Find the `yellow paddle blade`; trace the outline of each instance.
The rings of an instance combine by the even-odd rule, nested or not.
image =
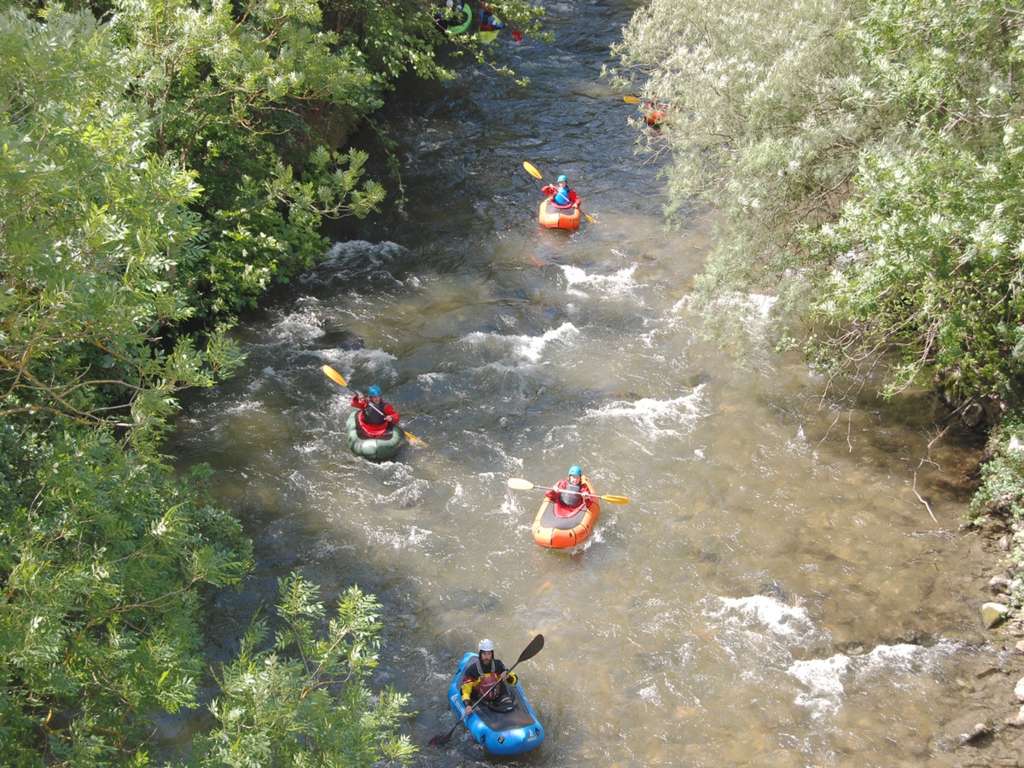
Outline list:
[[[623,101],[628,104],[637,104],[641,103],[641,99],[638,97],[630,95],[623,96]]]
[[[344,377],[337,371],[328,365],[324,364],[321,368],[322,372],[340,386],[347,388],[347,383]]]
[[[613,504],[623,505],[629,503],[629,498],[625,496],[615,495],[602,495],[599,497],[603,500]]]
[[[587,222],[593,224],[594,224],[598,223],[597,219],[592,216],[589,214],[584,212],[583,215]]]
[[[527,161],[523,161],[523,166],[527,173],[528,173],[536,179],[539,180],[543,180],[543,176],[536,167]]]
[[[508,478],[507,483],[508,487],[515,490],[522,490],[526,491],[534,489],[535,485],[530,481],[520,478]]]

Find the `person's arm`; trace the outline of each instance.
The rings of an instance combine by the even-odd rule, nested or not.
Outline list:
[[[500,675],[505,675],[505,681],[511,685],[515,685],[517,681],[517,678],[514,672],[508,672],[506,675],[506,668],[504,664],[501,660],[495,660],[495,671]]]
[[[581,200],[575,190],[570,189],[569,195],[570,201],[574,207],[579,208],[581,204]]]
[[[557,192],[557,188],[553,185],[549,184],[542,187],[541,190],[542,194],[548,197],[553,197]]]
[[[553,489],[548,490],[545,494],[547,499],[553,502],[558,500],[559,496],[558,489],[564,487],[564,480],[560,480],[556,484]]]
[[[385,413],[385,419],[393,425],[399,424],[400,414],[391,404],[387,404],[384,409]]]
[[[364,410],[367,405],[367,401],[362,397],[358,394],[354,394],[352,398],[350,403],[352,407],[360,410]]]

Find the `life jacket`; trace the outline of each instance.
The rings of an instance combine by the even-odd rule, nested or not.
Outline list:
[[[570,189],[567,185],[565,188],[559,188],[553,199],[555,204],[562,207],[568,207],[571,203],[571,198],[569,194]]]
[[[382,425],[386,423],[385,417],[387,404],[383,400],[378,404],[374,404],[367,399],[367,405],[365,409],[362,409],[362,415],[364,423],[376,426]]]
[[[560,483],[559,501],[562,506],[574,509],[578,508],[586,499],[581,493],[583,487],[581,479],[581,483],[577,485],[566,482],[562,487]]]
[[[465,670],[466,677],[477,678],[474,688],[476,692],[487,700],[492,701],[498,699],[502,692],[503,686],[497,684],[501,674],[498,670],[497,664],[492,661],[491,666],[491,671],[485,672],[478,656]]]

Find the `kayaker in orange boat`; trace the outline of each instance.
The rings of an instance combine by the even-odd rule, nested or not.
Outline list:
[[[570,517],[576,514],[583,505],[587,503],[593,491],[582,477],[582,468],[578,465],[574,465],[569,469],[567,477],[559,481],[552,490],[547,491],[545,495],[550,501],[555,502],[555,516]]]
[[[641,110],[645,121],[648,126],[658,131],[666,120],[668,107],[666,104],[657,104],[651,100],[645,100],[642,105]]]
[[[391,435],[392,430],[398,425],[400,416],[398,411],[390,404],[382,400],[380,387],[372,384],[367,391],[367,397],[358,392],[352,397],[351,406],[359,410],[357,417],[357,423],[358,431],[363,439],[377,439]]]
[[[466,716],[471,713],[475,704],[483,699],[489,707],[498,711],[510,711],[515,703],[506,686],[516,684],[517,678],[514,672],[510,672],[503,681],[499,681],[506,668],[502,661],[495,657],[493,641],[484,639],[479,642],[478,656],[467,664],[464,671],[460,689],[462,700],[466,706]]]
[[[575,191],[568,186],[568,180],[566,175],[563,174],[558,176],[556,185],[545,185],[541,190],[542,194],[552,199],[553,204],[557,207],[565,209],[572,208],[580,208],[581,200]]]

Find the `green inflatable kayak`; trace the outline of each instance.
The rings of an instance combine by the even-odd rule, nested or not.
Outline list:
[[[357,410],[353,410],[350,414],[346,423],[347,431],[347,440],[350,450],[356,455],[371,460],[386,460],[394,457],[406,441],[404,433],[401,429],[393,429],[390,436],[385,439],[364,439],[359,436],[357,428]]]
[[[462,34],[468,31],[471,25],[473,17],[472,11],[468,3],[463,3],[459,11],[463,18],[461,22],[456,26],[454,22],[450,22],[451,26],[446,29],[447,34],[452,35]]]

